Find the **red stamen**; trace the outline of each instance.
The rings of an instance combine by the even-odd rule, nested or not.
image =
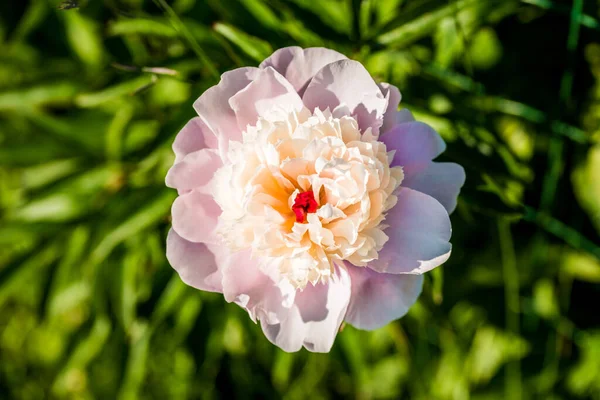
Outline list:
[[[307,213],[313,213],[317,211],[318,205],[314,197],[313,191],[307,191],[298,194],[295,199],[294,205],[292,206],[292,210],[296,216],[296,221],[302,223],[306,222],[306,217]]]

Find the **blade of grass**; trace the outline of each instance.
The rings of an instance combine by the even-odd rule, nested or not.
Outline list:
[[[454,4],[456,8],[456,12],[453,17],[455,28],[461,41],[462,45],[465,50],[463,52],[463,63],[467,72],[469,76],[473,78],[474,74],[474,70],[469,51],[466,51],[471,43],[464,30],[460,20],[459,19],[459,10],[457,6],[457,1],[453,1],[452,4]],[[448,0],[449,2],[452,0]]]
[[[118,226],[111,232],[107,234],[94,250],[91,255],[92,262],[97,265],[104,261],[115,247],[126,239],[154,224],[167,215],[175,196],[171,191],[164,191],[158,196],[152,200],[135,214]]]
[[[525,207],[524,220],[534,223],[544,230],[561,239],[574,248],[586,251],[600,259],[600,245],[597,244],[588,239],[575,229],[554,218],[546,213],[534,209],[530,207]]]
[[[127,127],[133,118],[135,113],[134,105],[125,101],[122,106],[117,110],[112,120],[106,133],[105,140],[106,145],[105,149],[106,159],[114,161],[120,161],[122,156],[123,138]]]
[[[570,13],[569,7],[547,0],[520,0],[524,3],[534,5],[547,10],[555,11],[561,13]],[[585,14],[581,13],[578,18],[581,25],[591,29],[600,30],[600,22],[592,16]]]
[[[372,0],[362,0],[358,6],[358,11],[357,11],[359,15],[358,20],[359,18],[358,24],[359,38],[362,39],[368,36],[370,32],[370,28],[372,15],[372,11],[373,5]]]
[[[551,138],[548,154],[548,166],[542,189],[542,196],[540,202],[540,209],[543,211],[549,211],[554,203],[555,196],[564,167],[564,142],[561,137],[557,136]],[[572,91],[575,62],[575,51],[579,40],[580,18],[583,8],[583,0],[574,0],[571,15],[571,19],[567,43],[568,59],[568,67],[564,72],[562,78],[560,92],[560,98],[563,105],[562,110],[568,109]]]
[[[91,108],[99,106],[105,103],[119,98],[125,96],[132,96],[155,82],[157,79],[156,75],[145,74],[135,78],[109,87],[94,93],[83,93],[77,96],[75,100],[76,105],[83,108]]]
[[[268,28],[277,31],[281,30],[281,21],[275,13],[271,9],[263,0],[240,0],[240,3],[247,9],[250,14],[252,14],[259,23]]]
[[[0,111],[13,111],[28,110],[35,107],[58,106],[70,105],[80,89],[76,83],[69,81],[64,81],[34,86],[29,88],[10,91],[6,91],[0,94]]]
[[[510,222],[504,219],[499,219],[497,224],[499,237],[502,264],[504,280],[505,298],[505,317],[507,330],[518,336],[519,334],[519,317],[520,313],[519,296],[519,280],[516,262],[516,259],[511,230]],[[519,359],[506,364],[505,392],[505,397],[516,400],[522,399],[522,388],[521,367]]]
[[[546,113],[532,106],[516,101],[495,96],[490,96],[485,94],[484,86],[480,83],[467,76],[454,71],[450,71],[442,69],[432,64],[423,66],[423,71],[434,78],[459,89],[476,94],[473,98],[469,99],[468,106],[487,112],[499,112],[508,115],[512,115],[533,123],[540,124],[540,128],[546,129],[554,134],[564,136],[575,142],[585,144],[591,140],[585,132],[579,128],[559,120],[551,120]]]
[[[132,35],[131,34],[150,36],[154,36],[170,38],[175,38],[179,37],[178,31],[163,19],[163,20],[144,18],[136,18],[134,19],[124,19],[113,21],[108,26],[107,32],[109,36]]]
[[[147,368],[151,335],[152,331],[146,322],[138,321],[137,320],[134,333],[132,335],[125,376],[117,397],[120,400],[137,399],[141,397],[139,393],[144,382],[144,378],[147,372]]]
[[[50,265],[59,258],[61,250],[56,242],[39,248],[31,257],[18,265],[12,265],[4,268],[0,277],[0,308],[16,292],[25,285],[32,281],[42,279]]]
[[[179,32],[181,36],[185,38],[191,48],[202,62],[210,74],[215,78],[219,78],[219,73],[200,46],[192,34],[172,8],[163,0],[154,0],[154,3],[166,13],[174,28]]]
[[[163,291],[158,301],[157,302],[151,317],[150,322],[152,329],[156,329],[159,324],[161,323],[180,306],[182,300],[188,288],[181,280],[178,274],[173,274],[166,287]]]
[[[81,160],[77,158],[70,158],[68,159],[61,159],[28,167],[22,169],[21,175],[23,188],[34,189],[42,188],[77,172],[81,167]]]
[[[44,0],[36,0],[30,2],[30,4],[12,35],[12,40],[17,42],[21,41],[25,38],[37,27],[41,24],[46,16],[49,9],[47,2]]]
[[[112,327],[108,316],[104,315],[100,315],[95,320],[94,324],[90,330],[88,336],[86,337],[77,344],[61,371],[58,375],[52,387],[52,391],[56,394],[65,396],[69,391],[69,381],[73,379],[73,374],[77,373],[81,374],[84,369],[99,355],[104,347],[111,332]]]
[[[241,49],[245,53],[256,61],[260,62],[270,55],[273,50],[269,43],[243,32],[231,25],[223,23],[216,23],[214,26],[214,30],[229,40]]]
[[[455,3],[445,5],[429,12],[426,12],[416,17],[406,21],[399,26],[387,32],[380,35],[376,38],[376,42],[381,45],[390,46],[397,48],[402,47],[423,37],[430,33],[437,25],[441,20],[469,7],[477,6],[480,0],[460,0]]]

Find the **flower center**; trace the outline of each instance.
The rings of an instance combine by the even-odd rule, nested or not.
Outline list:
[[[302,223],[306,223],[306,213],[313,213],[317,211],[318,205],[314,197],[313,191],[307,191],[298,194],[295,199],[294,205],[292,206],[292,210],[295,214],[296,218],[296,222]]]
[[[389,167],[392,155],[370,130],[361,131],[355,118],[340,111],[337,117],[328,110],[315,109],[313,113],[306,109],[288,112],[275,108],[253,126],[247,126],[243,134],[243,142],[230,142],[226,161],[215,175],[214,197],[223,211],[219,218],[218,235],[232,251],[252,249],[252,256],[261,258],[261,267],[274,281],[290,283],[294,288],[304,288],[308,283],[327,282],[334,271],[335,265],[346,262],[363,267],[376,258],[389,237],[384,233],[386,212],[397,202],[395,191],[401,183],[404,175],[401,167]]]

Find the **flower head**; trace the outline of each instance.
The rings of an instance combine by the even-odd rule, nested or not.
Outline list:
[[[432,162],[446,147],[439,135],[427,125],[415,121],[408,110],[397,111],[401,93],[392,85],[375,83],[363,66],[330,49],[289,47],[277,51],[257,68],[243,68],[224,73],[219,84],[206,91],[193,105],[200,116],[191,120],[178,135],[173,146],[177,158],[166,179],[168,186],[178,189],[179,195],[172,207],[173,225],[167,240],[167,257],[184,282],[199,289],[224,293],[225,299],[246,309],[252,319],[259,321],[267,338],[286,351],[297,351],[303,346],[312,351],[328,352],[343,320],[361,329],[375,329],[405,314],[421,292],[423,273],[441,264],[449,258],[451,229],[448,214],[453,210],[465,173],[457,164]]]

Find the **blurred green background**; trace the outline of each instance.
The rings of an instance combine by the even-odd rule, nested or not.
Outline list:
[[[560,399],[600,397],[600,0],[151,0],[27,1],[7,0],[0,3],[0,399],[118,399],[253,398]],[[176,133],[194,114],[191,103],[227,69],[257,64],[277,48],[289,45],[330,47],[364,63],[375,78],[396,84],[416,117],[433,125],[449,143],[444,158],[464,165],[468,175],[453,221],[453,255],[447,264],[427,275],[423,295],[405,318],[375,332],[363,332],[346,325],[330,354],[284,353],[269,343],[243,311],[217,294],[199,292],[184,285],[165,260],[165,240],[175,191],[164,187],[164,177],[174,158],[170,147]]]

